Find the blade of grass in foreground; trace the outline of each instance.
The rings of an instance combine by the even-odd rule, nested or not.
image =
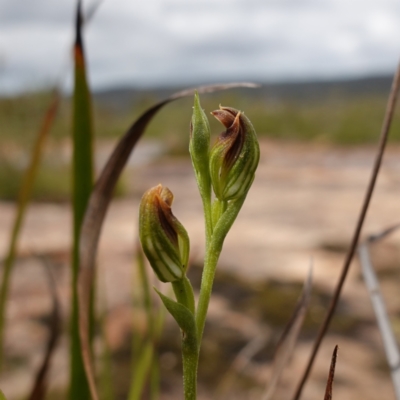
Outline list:
[[[196,88],[175,93],[168,98],[156,104],[144,112],[131,126],[120,140],[109,158],[98,179],[91,195],[82,225],[79,249],[80,265],[78,283],[79,307],[79,331],[85,368],[93,400],[98,400],[98,396],[92,362],[88,332],[88,327],[90,315],[90,295],[95,273],[95,258],[99,239],[103,222],[112,197],[113,190],[133,149],[145,130],[148,124],[157,113],[161,109],[167,104],[182,97],[193,96]],[[197,93],[209,93],[221,90],[238,87],[257,87],[256,85],[247,83],[232,83],[234,84],[213,85],[197,88]]]
[[[115,400],[115,391],[112,378],[112,355],[111,350],[108,344],[107,339],[105,336],[104,328],[102,328],[103,344],[102,354],[101,358],[102,362],[101,363],[100,380],[101,400]]]
[[[91,98],[86,75],[86,71],[82,32],[82,24],[81,1],[78,1],[76,17],[76,34],[74,48],[74,80],[73,103],[73,160],[72,164],[73,176],[72,200],[73,212],[73,238],[72,261],[72,297],[70,331],[71,336],[70,353],[70,377],[69,400],[86,399],[90,397],[89,387],[84,369],[79,336],[79,321],[77,284],[79,267],[79,240],[81,227],[84,215],[93,185],[93,154],[92,150],[93,144]],[[93,286],[90,286],[89,321],[85,328],[91,342],[93,322]]]
[[[33,386],[28,397],[28,400],[43,400],[45,397],[47,389],[47,378],[51,360],[60,334],[60,305],[56,288],[55,280],[52,274],[50,266],[45,258],[41,257],[48,279],[49,290],[51,294],[53,307],[50,317],[50,334],[47,343],[45,354],[41,364],[38,369],[36,375]]]
[[[135,362],[135,367],[133,371],[134,375],[134,379],[131,380],[131,386],[128,398],[130,400],[139,400],[142,398],[145,386],[151,371],[153,356],[154,358],[154,347],[152,342],[150,338],[146,338],[141,344],[139,353],[137,356],[137,362]]]
[[[151,288],[146,269],[143,252],[138,242],[136,245],[136,257],[139,276],[139,286],[142,291],[142,303],[147,319],[147,331],[145,334],[146,337],[138,337],[138,333],[133,332],[132,355],[131,369],[132,373],[131,385],[128,398],[130,400],[139,400],[142,396],[147,382],[149,382],[153,372],[155,373],[154,369],[158,366],[155,360],[155,348],[157,340],[157,335],[155,321],[157,311],[153,306],[151,294]],[[156,390],[153,386],[156,382],[151,382],[150,389]]]
[[[50,130],[53,124],[60,102],[60,94],[58,90],[54,90],[51,102],[46,111],[31,154],[31,158],[23,179],[17,202],[17,208],[14,222],[12,228],[8,250],[5,260],[0,292],[0,366],[2,366],[4,357],[3,350],[3,343],[5,323],[6,306],[11,275],[15,260],[19,237],[27,206],[31,197],[34,184],[41,158],[44,146]]]

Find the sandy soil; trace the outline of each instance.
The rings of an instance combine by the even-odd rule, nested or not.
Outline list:
[[[329,295],[335,284],[354,228],[369,176],[374,154],[371,148],[338,149],[321,145],[287,144],[263,141],[262,156],[256,179],[237,221],[227,237],[219,268],[254,283],[269,279],[281,282],[304,282],[312,257],[314,268],[314,286]],[[68,314],[69,280],[68,267],[71,226],[70,206],[63,204],[33,204],[29,209],[19,248],[19,257],[13,278],[7,317],[6,348],[9,365],[0,380],[0,385],[11,399],[26,393],[31,381],[31,372],[39,362],[46,330],[43,319],[51,306],[46,291],[46,278],[36,254],[46,255],[54,264],[64,315]],[[110,208],[104,228],[99,251],[99,285],[107,299],[110,342],[114,350],[121,346],[131,328],[129,307],[133,278],[133,249],[136,238],[137,212],[141,194],[148,188],[160,183],[169,187],[175,195],[174,212],[187,229],[191,238],[194,264],[201,264],[204,243],[201,205],[189,159],[166,159],[130,166],[126,175],[130,194],[127,198],[115,200]],[[346,312],[359,320],[368,321],[367,328],[360,329],[351,335],[331,334],[323,343],[311,380],[304,393],[305,399],[322,399],[333,345],[339,344],[340,349],[334,398],[342,400],[360,398],[367,400],[394,398],[380,337],[374,323],[372,308],[360,274],[359,261],[354,261],[343,294],[343,301],[347,308]],[[390,147],[387,153],[363,232],[367,234],[378,232],[400,220],[400,148]],[[385,297],[398,334],[400,325],[399,278],[400,233],[395,233],[373,248],[373,259],[380,274]],[[312,336],[300,342],[282,383],[282,388],[276,398],[289,398],[309,353]],[[54,360],[51,381],[52,388],[65,385],[67,371],[66,338],[62,338]],[[15,205],[2,202],[0,206],[0,258],[4,258]],[[210,309],[210,325],[223,311],[232,312],[217,295]],[[268,364],[252,365],[252,375],[261,385],[270,371]],[[250,329],[246,334],[249,341],[256,333]],[[245,398],[260,398],[256,391]]]

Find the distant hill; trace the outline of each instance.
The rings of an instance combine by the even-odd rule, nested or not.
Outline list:
[[[279,100],[316,100],[333,95],[347,97],[357,96],[376,95],[386,96],[389,92],[392,80],[392,76],[374,76],[355,79],[307,81],[297,82],[267,83],[263,83],[259,89],[246,90],[246,95],[261,97],[270,101]],[[123,108],[139,99],[146,97],[154,99],[161,99],[176,91],[184,89],[184,87],[165,87],[163,88],[147,89],[125,88],[113,88],[97,91],[94,94],[97,103],[103,106],[118,109]]]

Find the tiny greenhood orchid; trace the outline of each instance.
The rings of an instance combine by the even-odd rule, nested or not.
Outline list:
[[[221,122],[227,129],[221,133],[211,151],[210,158],[210,170],[212,185],[216,196],[219,200],[226,201],[232,200],[241,197],[247,193],[254,179],[260,156],[260,150],[259,145],[255,131],[249,119],[240,111],[233,108],[220,106],[220,109],[212,112],[215,118]]]
[[[168,188],[159,185],[150,189],[144,194],[140,204],[139,219],[139,235],[143,250],[158,278],[163,282],[173,282],[183,279],[188,264],[189,250],[190,247],[188,234],[183,226],[172,213],[171,207],[173,200],[173,194]]]

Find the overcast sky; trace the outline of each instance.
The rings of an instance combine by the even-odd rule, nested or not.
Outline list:
[[[191,84],[231,80],[271,81],[317,79],[361,76],[394,72],[400,53],[400,0],[140,0],[104,0],[86,30],[85,40],[92,86],[96,88],[127,85],[144,87],[173,84]],[[8,93],[51,84],[68,74],[75,0],[0,0],[0,93]],[[90,8],[94,0],[84,2],[84,9]]]

